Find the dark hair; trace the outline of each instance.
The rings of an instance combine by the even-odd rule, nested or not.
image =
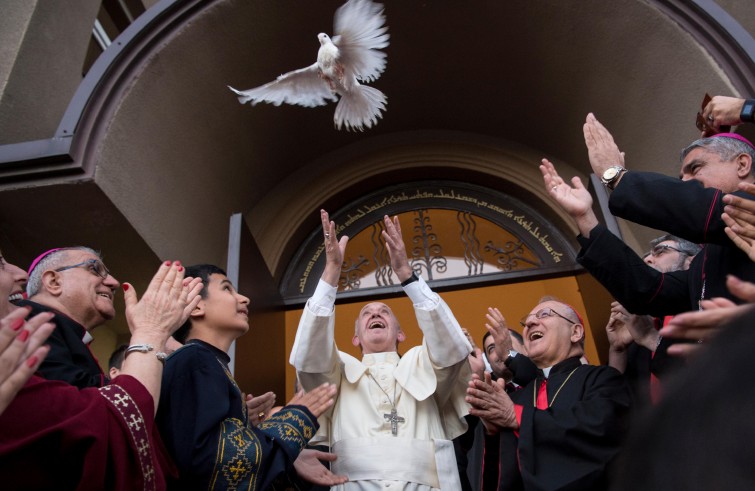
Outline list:
[[[696,140],[683,149],[681,154],[680,161],[683,161],[690,152],[697,148],[702,148],[718,155],[724,161],[729,161],[742,154],[748,154],[755,162],[755,148],[744,142],[735,138],[725,137],[720,137],[715,135],[713,136]],[[755,172],[755,165],[752,171]]]
[[[201,278],[203,286],[200,294],[201,298],[207,298],[207,288],[211,274],[218,274],[227,276],[226,272],[219,267],[209,264],[199,264],[186,267],[185,277]],[[192,325],[190,316],[186,321],[173,335],[176,340],[182,344],[186,342]]]
[[[125,352],[128,347],[128,344],[122,344],[114,350],[109,359],[108,366],[109,369],[115,368],[120,370],[123,362],[125,358]]]
[[[482,344],[484,348],[484,346],[485,340],[490,336],[492,336],[491,332],[489,331],[487,331],[484,335],[482,339]]]
[[[510,336],[516,339],[522,344],[524,344],[524,341],[522,335],[518,332],[512,329],[508,329]],[[482,339],[482,343],[484,347],[485,340],[492,335],[488,330],[484,335]]]
[[[519,343],[524,344],[524,340],[522,335],[518,332],[512,329],[509,329],[509,332],[512,337],[516,339]]]

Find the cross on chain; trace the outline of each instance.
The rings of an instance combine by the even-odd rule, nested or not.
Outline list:
[[[384,414],[384,418],[391,423],[391,432],[393,436],[397,436],[398,427],[398,423],[405,423],[405,418],[398,416],[396,408],[392,408],[390,414]]]

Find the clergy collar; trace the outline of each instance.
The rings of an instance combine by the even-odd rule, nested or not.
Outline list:
[[[574,357],[568,358],[550,367],[543,368],[538,370],[539,374],[543,378],[549,378],[551,371],[555,374],[569,371],[581,365],[581,356],[576,356]]]
[[[371,366],[383,363],[398,364],[400,358],[397,352],[384,352],[382,353],[376,353],[366,354],[363,356],[362,363],[366,366]]]
[[[205,347],[211,351],[223,364],[227,366],[230,362],[230,357],[227,353],[211,344],[199,339],[191,339],[185,342],[186,345],[190,344],[194,344]]]

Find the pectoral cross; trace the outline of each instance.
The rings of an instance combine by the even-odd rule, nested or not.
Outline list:
[[[389,421],[390,421],[391,425],[391,431],[393,436],[397,436],[398,427],[398,423],[405,423],[405,418],[398,416],[396,408],[392,408],[390,414],[384,414],[384,418]]]

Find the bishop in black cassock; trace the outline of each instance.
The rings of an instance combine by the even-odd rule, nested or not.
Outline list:
[[[553,300],[547,300],[537,305],[523,321],[525,345],[530,358],[539,368],[539,377],[509,397],[500,384],[478,379],[471,381],[467,400],[472,406],[470,413],[480,417],[489,433],[500,431],[513,433],[511,452],[516,452],[524,490],[602,490],[608,488],[608,468],[619,451],[626,427],[625,422],[631,403],[630,390],[621,374],[611,367],[582,365],[584,329],[581,318],[569,305]]]

